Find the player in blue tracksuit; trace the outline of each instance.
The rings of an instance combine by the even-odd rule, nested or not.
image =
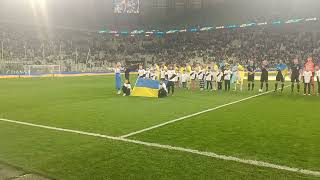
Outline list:
[[[117,92],[117,94],[121,94],[121,73],[120,75],[121,71],[121,67],[120,63],[117,63],[116,67],[115,68],[115,84]]]

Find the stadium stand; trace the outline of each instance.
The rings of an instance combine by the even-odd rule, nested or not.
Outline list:
[[[0,37],[1,47],[1,65],[0,74],[9,74],[26,73],[26,65],[60,65],[62,72],[103,72],[110,71],[117,61],[124,63],[130,61],[156,63],[162,63],[162,62],[179,64],[190,63],[206,63],[211,61],[232,63],[236,61],[246,65],[249,60],[259,61],[268,60],[271,66],[275,65],[279,60],[289,63],[293,58],[297,57],[304,61],[308,56],[312,56],[315,60],[320,51],[320,32],[313,31],[318,27],[318,22],[312,25],[295,24],[276,26],[229,29],[224,29],[212,31],[196,33],[179,33],[167,35],[163,37],[151,37],[139,36],[135,37],[125,36],[116,37],[108,34],[99,34],[95,32],[89,32],[60,29],[55,29],[48,33],[45,28],[40,28],[18,25],[13,25],[7,24],[0,27],[2,33]]]

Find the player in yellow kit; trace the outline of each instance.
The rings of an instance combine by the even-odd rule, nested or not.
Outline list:
[[[240,87],[240,91],[244,90],[243,89],[243,84],[245,75],[245,71],[243,70],[245,70],[243,66],[240,64],[238,64],[238,78],[236,87],[238,84]]]

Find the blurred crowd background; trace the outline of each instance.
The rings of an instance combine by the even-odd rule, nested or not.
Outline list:
[[[59,65],[62,72],[110,72],[118,61],[125,65],[137,63],[149,64],[156,63],[178,64],[193,63],[227,62],[231,64],[236,62],[245,65],[252,59],[257,64],[266,59],[271,67],[281,60],[289,64],[293,58],[299,58],[304,63],[307,57],[311,55],[316,62],[320,54],[320,41],[319,22],[311,23],[288,24],[274,26],[227,29],[216,30],[205,32],[192,33],[188,32],[164,35],[160,37],[158,36],[115,36],[108,34],[100,34],[96,32],[83,31],[68,29],[54,28],[48,29],[39,27],[20,25],[4,24],[0,26],[1,58],[1,65],[0,74],[14,74],[18,72],[26,72],[26,65]]]

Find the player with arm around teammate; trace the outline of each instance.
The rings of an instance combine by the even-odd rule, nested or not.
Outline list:
[[[314,65],[313,60],[311,56],[310,55],[307,59],[307,61],[305,65],[305,67],[306,71],[310,71],[312,73],[311,84],[310,82],[312,89],[312,94],[315,94],[315,84],[314,80],[315,70],[315,63]]]
[[[196,81],[198,73],[195,67],[194,66],[190,73],[190,87],[192,91],[195,91],[196,87]]]
[[[266,89],[266,93],[268,91],[269,83],[268,85],[269,74],[268,69],[267,65],[268,67],[268,63],[265,59],[262,63],[261,68],[261,76],[260,80],[261,84],[260,87],[259,92],[263,92],[263,87],[265,82]]]
[[[187,73],[189,78],[187,82],[187,89],[190,89],[191,87],[191,79],[190,75],[192,71],[192,68],[190,64],[188,63],[186,63],[185,67],[186,73]]]
[[[187,84],[190,78],[188,73],[184,70],[181,72],[181,78],[182,88],[187,88]]]
[[[305,68],[304,72],[303,73],[304,89],[304,95],[309,95],[310,97],[311,93],[311,80],[313,76],[311,71],[310,70]]]
[[[225,87],[225,91],[230,91],[231,82],[229,81],[231,81],[232,71],[231,72],[230,67],[231,66],[227,65],[223,73],[224,75],[224,81]]]
[[[281,91],[282,93],[284,89],[285,77],[285,73],[287,69],[287,65],[283,63],[283,62],[281,59],[276,67],[277,71],[276,80],[275,88],[275,92],[277,92],[278,88],[279,81],[280,83],[281,81]]]
[[[157,74],[155,69],[153,68],[151,68],[150,71],[150,79],[153,80],[157,80]]]
[[[174,69],[172,65],[171,66],[170,64],[169,69],[167,72],[168,83],[167,90],[168,88],[168,93],[169,95],[171,90],[171,95],[174,95],[175,85],[176,80],[177,82],[176,77],[177,79],[176,71]]]
[[[163,81],[165,80],[165,76],[166,72],[163,66],[160,68],[160,80]]]
[[[224,76],[222,71],[219,67],[216,77],[217,77],[217,83],[218,89],[217,87],[218,91],[220,91],[222,90],[222,86],[223,76]]]
[[[139,65],[138,74],[138,78],[145,78],[146,76],[146,71],[144,70],[142,65]]]
[[[218,65],[215,63],[214,62],[212,69],[213,67],[213,89],[214,91],[217,90],[217,77],[219,69]]]
[[[213,88],[212,83],[214,74],[212,69],[210,68],[212,67],[208,67],[206,74],[206,85],[207,83],[206,89],[209,90],[211,90],[212,92]],[[210,89],[209,88],[210,86]]]
[[[250,91],[250,87],[252,92],[254,88],[255,75],[256,69],[256,68],[253,61],[252,60],[249,62],[249,66],[247,67],[248,75],[248,91]]]
[[[234,90],[235,92],[237,88],[238,78],[239,73],[238,72],[238,63],[234,63],[231,69],[232,73],[231,84],[234,85]]]
[[[290,71],[291,77],[291,93],[295,92],[294,91],[294,87],[296,83],[297,89],[298,94],[300,91],[300,78],[302,73],[302,69],[303,70],[301,65],[299,64],[299,60],[296,58],[295,58],[292,63]]]
[[[205,86],[205,69],[202,67],[203,68],[199,67],[199,71],[198,75],[199,83],[200,91],[203,91]]]
[[[241,64],[238,64],[238,78],[236,86],[236,88],[238,84],[240,87],[240,91],[244,90],[243,89],[243,85],[245,73],[244,68]]]

